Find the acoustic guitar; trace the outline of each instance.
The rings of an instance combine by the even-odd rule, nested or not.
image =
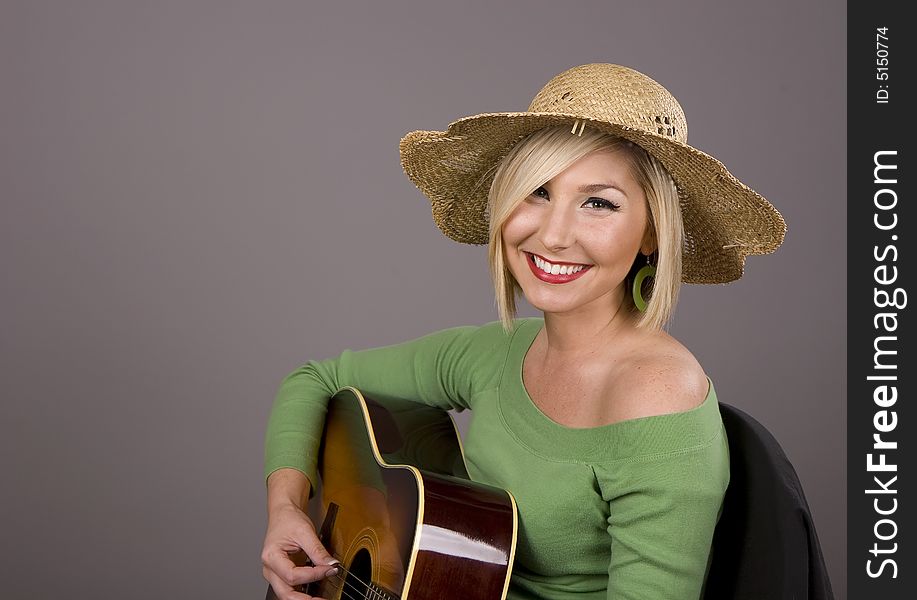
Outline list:
[[[504,600],[507,592],[514,555],[517,529],[516,503],[509,492],[469,480],[458,433],[449,413],[420,403],[391,398],[376,401],[352,387],[342,388],[330,399],[318,462],[320,479],[307,511],[319,528],[319,539],[340,564],[340,574],[306,586],[305,593],[331,600]],[[269,586],[266,600],[277,600]]]

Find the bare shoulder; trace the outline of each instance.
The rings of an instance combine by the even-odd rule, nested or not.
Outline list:
[[[696,408],[704,402],[709,391],[709,383],[705,371],[691,352],[676,340],[663,332],[635,346],[628,358],[624,360],[607,383],[607,391],[617,404],[615,411],[617,418],[636,418],[681,412]]]

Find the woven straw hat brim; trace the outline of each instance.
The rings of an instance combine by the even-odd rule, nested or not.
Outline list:
[[[402,166],[410,179],[430,199],[435,224],[450,238],[458,242],[472,244],[488,244],[488,195],[496,166],[521,139],[541,128],[558,125],[572,126],[578,121],[598,130],[627,139],[639,145],[659,160],[671,175],[678,189],[685,231],[682,281],[686,283],[725,283],[739,279],[743,275],[745,256],[771,253],[780,246],[785,236],[786,224],[779,212],[764,198],[734,177],[720,161],[695,148],[672,138],[617,124],[587,119],[577,114],[526,112],[500,112],[470,116],[451,123],[446,131],[414,131],[404,137],[400,144]]]

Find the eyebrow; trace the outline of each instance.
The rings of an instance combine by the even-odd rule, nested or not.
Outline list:
[[[597,184],[592,184],[580,186],[577,190],[581,193],[593,193],[607,189],[613,189],[617,191],[626,196],[623,190],[616,185],[611,183],[595,183]]]

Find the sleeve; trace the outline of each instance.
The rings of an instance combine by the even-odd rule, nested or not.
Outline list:
[[[604,497],[609,503],[608,532],[611,537],[611,555],[609,570],[608,600],[636,600],[649,598],[680,600],[700,598],[707,572],[713,535],[729,478],[729,456],[725,434],[720,434],[711,443],[701,448],[629,461],[612,467],[596,468],[596,475],[604,496],[607,490],[615,490]]]
[[[336,358],[319,361],[310,361],[284,378],[276,395],[268,423],[265,442],[265,478],[277,469],[290,467],[300,470],[313,482],[317,481],[317,457],[329,398],[343,386],[352,386],[381,401],[391,398],[414,400],[440,408],[461,410],[469,407],[473,387],[486,377],[486,366],[495,362],[494,349],[504,335],[498,321],[480,327],[468,326],[447,329],[413,340],[394,345],[359,351],[346,350]]]

